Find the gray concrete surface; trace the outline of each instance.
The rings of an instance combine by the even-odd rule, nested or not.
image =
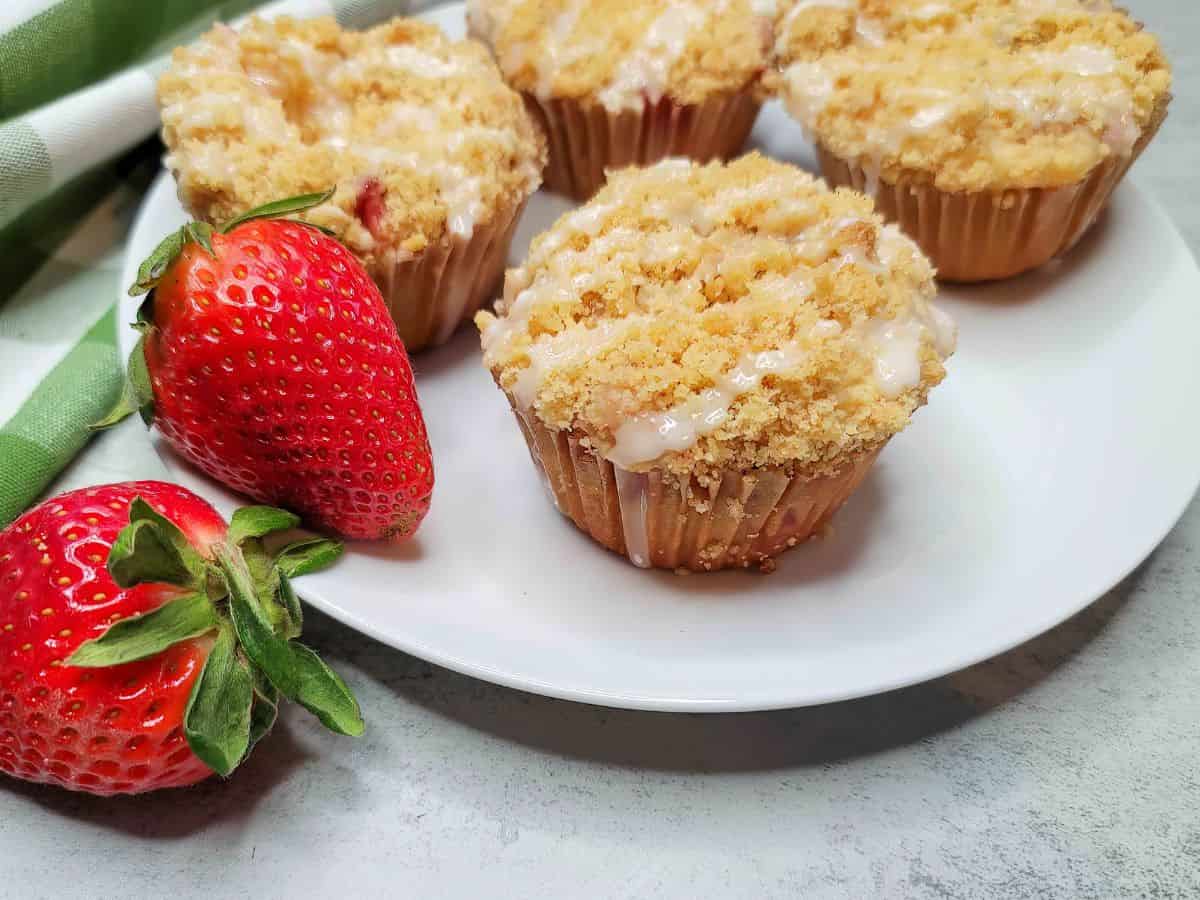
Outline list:
[[[328,737],[294,710],[232,781],[156,796],[107,802],[0,780],[0,897],[555,897],[1200,897],[1200,549],[1200,506],[1195,505],[1152,558],[1116,590],[1076,618],[1016,651],[940,681],[860,701],[794,711],[709,717],[622,712],[539,698],[458,676],[379,645],[314,613],[308,636],[348,678],[370,715],[371,731],[358,743]],[[1200,246],[1200,52],[1200,7],[1186,0],[1131,0],[1126,4],[1164,36],[1178,73],[1177,98],[1166,129],[1138,167],[1137,176],[1166,205],[1194,249]],[[63,486],[163,473],[134,423],[100,440],[63,479]]]

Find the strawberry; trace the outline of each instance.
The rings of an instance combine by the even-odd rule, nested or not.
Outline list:
[[[386,204],[385,191],[378,179],[371,177],[364,181],[355,202],[355,215],[375,238],[379,238],[382,220],[386,210]]]
[[[427,511],[434,482],[431,453],[407,354],[377,288],[355,257],[335,240],[307,224],[269,217],[319,204],[327,195],[308,195],[251,212],[218,231],[202,223],[191,223],[166,239],[143,266],[132,294],[150,292],[138,317],[143,336],[130,362],[131,390],[109,423],[138,407],[176,451],[212,477],[258,501],[293,509],[314,527],[356,539],[403,538],[414,533]]]
[[[104,796],[191,785],[215,773],[227,776],[274,723],[279,694],[299,701],[335,732],[361,734],[360,710],[345,684],[308,649],[296,643],[302,616],[288,579],[333,561],[342,545],[322,538],[307,539],[270,553],[262,538],[297,524],[295,515],[264,506],[237,510],[229,527],[207,503],[181,487],[159,482],[133,482],[73,491],[43,503],[0,532],[0,772]]]

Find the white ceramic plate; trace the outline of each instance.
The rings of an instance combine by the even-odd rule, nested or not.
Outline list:
[[[579,533],[548,502],[507,405],[481,365],[475,329],[465,327],[448,346],[413,360],[434,450],[437,482],[432,511],[416,539],[402,546],[355,545],[333,570],[303,579],[303,595],[312,605],[391,646],[477,677],[534,692],[604,705],[678,711],[758,710],[847,699],[934,678],[1007,650],[1066,619],[1108,590],[1147,556],[1179,518],[1200,481],[1200,420],[1192,413],[1199,393],[1200,278],[1194,260],[1162,210],[1134,185],[1125,185],[1102,222],[1067,260],[1006,284],[943,291],[943,305],[961,324],[960,348],[946,380],[908,430],[890,444],[870,478],[835,520],[833,536],[790,552],[772,576],[739,573],[687,577],[638,570]],[[162,235],[185,220],[165,173],[149,193],[130,242],[124,283]],[[808,146],[779,109],[767,108],[754,135],[760,149],[812,168]],[[188,466],[155,438],[171,475],[228,511],[239,501]],[[527,212],[511,259],[521,258],[530,237],[567,208],[562,200],[538,195]],[[428,15],[454,36],[462,33],[462,6],[455,4]],[[126,298],[122,313],[132,322],[136,301]]]

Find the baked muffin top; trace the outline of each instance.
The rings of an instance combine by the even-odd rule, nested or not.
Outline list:
[[[780,0],[777,8],[775,58],[781,73],[770,78],[794,115],[831,152],[894,184],[902,171],[913,180],[931,182],[944,192],[1061,186],[1081,181],[1095,166],[1111,156],[1128,156],[1145,130],[1164,112],[1172,76],[1158,41],[1106,0]]]
[[[536,96],[594,100],[611,111],[640,107],[647,98],[652,104],[665,97],[686,105],[700,102],[715,94],[739,91],[755,83],[766,66],[770,35],[770,18],[756,10],[759,0],[468,0],[468,17],[471,33],[491,46],[507,81],[518,89]]]
[[[534,242],[525,265],[509,271],[497,314],[478,313],[486,364],[517,407],[555,429],[571,429],[617,466],[636,471],[654,466],[701,477],[714,469],[782,465],[817,474],[834,471],[859,452],[875,448],[899,431],[944,375],[943,359],[953,351],[956,331],[946,315],[933,307],[933,270],[914,243],[874,213],[871,200],[850,190],[832,190],[792,166],[752,154],[727,165],[670,159],[649,168],[619,170],[588,204],[566,215]]]
[[[342,30],[331,17],[300,21],[284,17],[270,21],[254,18],[238,31],[219,24],[193,45],[177,49],[158,86],[168,167],[175,173],[183,203],[198,217],[217,222],[274,199],[337,188],[331,201],[303,215],[308,220],[331,229],[361,257],[403,258],[450,234],[466,237],[498,211],[519,203],[537,188],[545,161],[545,142],[516,93],[505,85],[485,49],[473,42],[451,42],[434,26],[402,17],[364,32]]]

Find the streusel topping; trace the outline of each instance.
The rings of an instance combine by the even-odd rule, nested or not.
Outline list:
[[[572,429],[620,468],[638,471],[654,466],[693,474],[711,468],[797,465],[816,474],[831,471],[861,451],[876,448],[900,430],[946,372],[942,362],[953,350],[956,332],[948,317],[933,306],[933,271],[914,243],[875,214],[870,199],[849,190],[833,191],[794,167],[752,154],[727,165],[671,159],[649,168],[621,170],[587,205],[566,215],[535,241],[525,266],[509,271],[497,314],[478,313],[486,364],[519,409],[555,429]]]
[[[932,181],[942,191],[959,191],[1060,186],[1075,183],[1109,156],[1127,156],[1167,99],[1172,76],[1158,41],[1106,0],[781,0],[777,10],[775,54],[781,72],[772,79],[794,116],[837,157],[858,162],[872,175],[894,184],[902,173]]]
[[[541,97],[592,98],[614,112],[668,97],[682,104],[698,103],[717,93],[739,91],[755,84],[766,66],[771,20],[756,9],[756,0],[500,0],[468,0],[468,19],[472,34],[490,45],[506,78],[515,88]]]
[[[364,259],[385,255],[397,262],[449,234],[465,237],[500,210],[521,202],[537,188],[545,161],[544,140],[515,92],[505,86],[485,49],[473,42],[451,42],[435,26],[400,18],[365,32],[343,31],[331,17],[298,22],[285,17],[269,21],[254,18],[238,32],[220,24],[193,45],[177,49],[158,86],[168,167],[176,174],[182,201],[195,215],[218,222],[270,200],[337,187],[331,201],[305,214],[307,220],[330,228]]]

